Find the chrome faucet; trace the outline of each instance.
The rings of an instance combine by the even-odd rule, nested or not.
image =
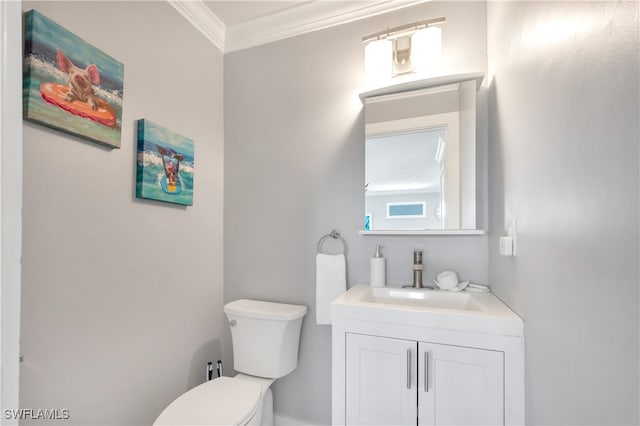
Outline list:
[[[414,250],[413,255],[413,282],[412,287],[417,289],[423,288],[423,251],[419,250]]]

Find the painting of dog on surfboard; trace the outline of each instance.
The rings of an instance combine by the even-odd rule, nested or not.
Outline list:
[[[114,148],[120,148],[123,95],[124,65],[35,10],[25,13],[25,38],[23,92],[23,114],[25,119]]]
[[[193,141],[146,119],[140,119],[137,123],[137,171],[136,194],[137,198],[144,198],[191,206],[193,202],[194,152],[194,145]]]

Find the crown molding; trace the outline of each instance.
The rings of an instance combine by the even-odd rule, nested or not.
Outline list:
[[[303,34],[328,28],[423,3],[430,0],[379,0],[356,2],[345,2],[317,0],[303,3],[294,7],[274,13],[236,25],[225,27],[224,23],[200,0],[166,0],[224,53],[246,49]]]
[[[171,0],[166,1],[173,7],[199,31],[221,51],[225,53],[225,45],[226,31],[225,24],[200,0],[191,1]]]
[[[383,0],[360,2],[351,2],[315,1],[304,3],[298,6],[227,28],[227,40],[225,53],[249,48],[323,29],[355,21],[422,3],[428,0],[409,0],[405,1]]]

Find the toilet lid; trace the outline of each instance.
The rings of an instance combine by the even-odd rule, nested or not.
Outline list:
[[[261,402],[261,388],[259,384],[227,377],[221,377],[205,383],[194,388],[180,396],[167,407],[155,421],[154,425],[242,425],[249,421],[257,411]]]

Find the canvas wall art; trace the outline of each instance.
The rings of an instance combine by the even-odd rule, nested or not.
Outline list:
[[[120,148],[123,99],[124,65],[35,10],[25,13],[25,37],[23,91],[23,115],[25,119],[93,141],[115,148]]]
[[[194,145],[193,141],[145,119],[137,121],[137,137],[138,141],[137,156],[137,172],[136,193],[137,197],[150,199],[185,205],[193,205],[194,159]]]

